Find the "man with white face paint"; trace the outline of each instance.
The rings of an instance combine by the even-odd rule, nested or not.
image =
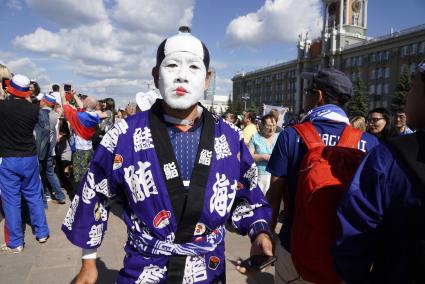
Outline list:
[[[97,276],[95,260],[96,250],[100,245],[106,230],[108,214],[107,200],[119,194],[126,198],[123,217],[128,229],[128,240],[125,246],[126,259],[117,279],[117,283],[225,283],[224,228],[226,221],[242,235],[248,234],[252,242],[251,254],[273,255],[268,222],[271,216],[270,208],[257,184],[258,175],[256,166],[245,144],[239,129],[210,113],[198,101],[209,85],[209,51],[200,40],[190,34],[189,28],[185,27],[177,34],[163,41],[158,48],[156,65],[151,72],[164,100],[158,99],[150,110],[141,112],[115,125],[104,137],[94,156],[89,169],[71,205],[62,228],[69,240],[83,249],[83,259],[81,271],[77,277],[77,283],[95,283]]]

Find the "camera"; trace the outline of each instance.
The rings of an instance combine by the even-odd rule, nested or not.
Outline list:
[[[64,91],[67,92],[71,92],[72,86],[69,84],[64,84]]]

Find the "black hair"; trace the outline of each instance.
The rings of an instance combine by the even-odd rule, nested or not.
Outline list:
[[[390,112],[385,108],[381,107],[377,107],[369,111],[368,116],[373,113],[380,113],[385,120],[386,122],[385,126],[381,132],[377,135],[380,139],[384,141],[392,137],[395,137],[400,135],[400,134],[396,127],[395,127],[393,118]]]
[[[271,119],[276,121],[274,122],[277,122],[277,120],[275,116],[272,114],[271,113],[264,115],[261,119],[261,124],[264,125],[267,119]]]
[[[254,123],[256,119],[256,114],[254,112],[250,111],[246,112],[244,116],[249,119],[252,123]]]
[[[324,94],[324,100],[325,104],[333,104],[342,107],[343,109],[350,99],[350,96],[343,94],[341,94],[335,98],[334,96],[331,96],[325,93]]]
[[[167,39],[165,39],[159,46],[157,50],[156,59],[156,66],[158,69],[165,56],[164,50]],[[207,71],[208,71],[210,62],[210,57],[209,52],[207,48],[203,42],[201,40],[201,42],[203,49],[203,61]],[[180,33],[181,32],[190,33],[190,28],[185,26],[179,28]]]
[[[398,107],[400,108],[397,108],[393,110],[393,114],[400,113],[405,113],[405,111],[403,107]]]
[[[115,106],[115,102],[113,98],[106,98],[103,100],[106,105],[105,110],[110,110],[112,113],[112,119],[113,125],[115,122],[115,116],[117,112],[116,111]]]
[[[35,81],[31,81],[30,84],[33,85],[34,89],[31,95],[31,96],[35,96],[34,97],[38,95],[40,92],[40,88],[39,84]]]
[[[55,92],[59,92],[60,88],[61,87],[57,84],[53,84],[52,87],[52,91]]]

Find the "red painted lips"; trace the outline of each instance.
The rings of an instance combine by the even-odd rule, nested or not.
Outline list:
[[[177,87],[176,90],[176,94],[179,96],[184,96],[186,93],[187,92],[185,88],[181,87]]]

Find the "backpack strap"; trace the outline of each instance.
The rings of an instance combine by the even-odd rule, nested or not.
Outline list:
[[[358,144],[360,140],[363,133],[362,131],[353,127],[349,125],[347,125],[344,129],[339,140],[336,146],[343,147],[358,149]]]
[[[325,146],[321,138],[316,129],[311,122],[303,122],[305,123],[298,124],[293,126],[294,128],[303,140],[309,150],[320,146]]]

